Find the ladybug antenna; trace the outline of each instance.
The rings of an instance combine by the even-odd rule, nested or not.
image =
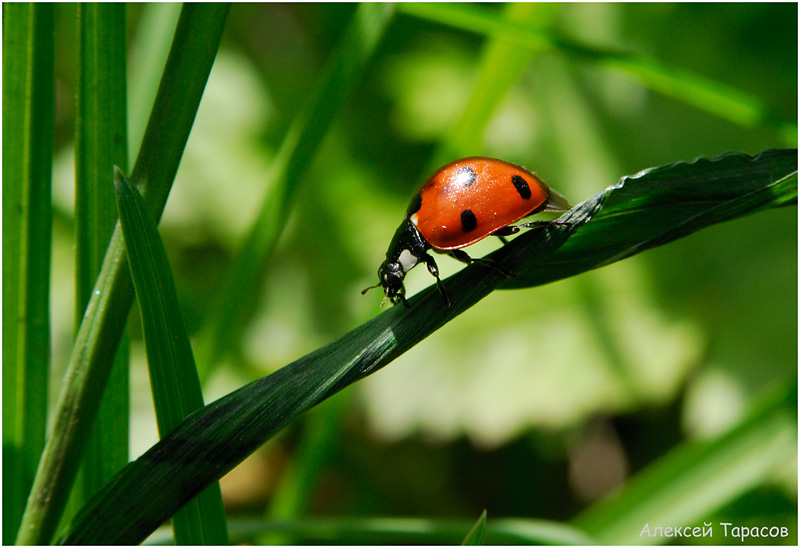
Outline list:
[[[362,290],[360,294],[365,295],[367,291],[371,290],[372,289],[380,287],[381,285],[379,282],[378,284],[371,286],[368,287]]]
[[[382,287],[382,283],[378,283],[378,284],[371,286],[368,287],[362,290],[360,294],[365,295],[367,291],[368,291],[375,288]],[[380,305],[382,308],[387,300],[388,296],[386,293]]]

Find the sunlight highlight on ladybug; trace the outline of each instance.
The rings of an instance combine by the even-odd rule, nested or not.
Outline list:
[[[439,169],[420,188],[412,199],[410,205],[387,250],[386,259],[378,269],[379,283],[363,290],[362,294],[373,288],[383,287],[384,293],[383,306],[388,298],[394,305],[399,302],[408,307],[403,283],[406,273],[420,262],[424,262],[435,281],[448,309],[450,304],[433,257],[427,253],[429,249],[447,254],[464,263],[478,262],[502,271],[496,264],[488,259],[474,259],[461,249],[491,235],[497,236],[505,243],[504,237],[517,233],[520,229],[548,223],[537,221],[511,225],[527,216],[546,211],[565,211],[571,207],[566,199],[533,174],[521,167],[501,160],[483,157],[470,157],[453,162]]]

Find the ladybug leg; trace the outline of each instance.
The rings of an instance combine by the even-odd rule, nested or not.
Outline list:
[[[431,255],[424,253],[420,258],[424,261],[430,273],[435,277],[436,281],[437,287],[444,301],[446,309],[449,309],[451,305],[448,297],[439,276],[438,267],[434,259]]]
[[[508,240],[504,237],[509,235],[516,234],[520,229],[516,226],[507,226],[498,230],[493,233],[494,236],[498,237],[504,245],[508,243]]]
[[[476,260],[472,258],[464,251],[459,249],[455,249],[448,252],[452,257],[464,263],[469,264],[476,261]]]
[[[488,267],[493,268],[508,277],[513,277],[512,273],[508,271],[492,260],[484,258],[476,259],[470,257],[467,253],[460,249],[456,249],[449,252],[450,255],[456,259],[467,264],[476,263]]]
[[[517,226],[505,226],[499,230],[497,230],[491,235],[497,237],[505,246],[508,242],[505,237],[516,233],[520,231],[520,228]]]
[[[499,237],[507,236],[518,233],[520,230],[520,226],[508,226],[500,228],[492,234]]]
[[[410,308],[410,306],[403,293],[398,293],[395,295],[394,304],[398,301],[402,303],[402,305],[406,308]]]

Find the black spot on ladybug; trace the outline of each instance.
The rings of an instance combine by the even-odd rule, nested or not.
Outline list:
[[[475,181],[477,177],[473,169],[469,166],[465,166],[458,170],[456,175],[457,181],[464,186],[468,186],[472,185]]]
[[[418,211],[421,207],[422,201],[422,197],[420,192],[413,197],[408,209],[406,216],[409,217]]]
[[[474,230],[477,226],[477,219],[472,211],[467,209],[461,212],[461,217],[462,231],[466,233]]]
[[[513,175],[511,179],[514,186],[521,197],[526,200],[531,198],[531,191],[529,186],[526,180],[522,177],[518,175]]]

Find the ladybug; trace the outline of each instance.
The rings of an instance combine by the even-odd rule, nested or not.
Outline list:
[[[394,305],[399,302],[408,308],[403,281],[406,273],[419,263],[424,262],[435,281],[448,309],[450,304],[438,272],[438,268],[433,257],[426,252],[430,249],[447,254],[464,263],[479,262],[508,274],[489,259],[473,259],[461,249],[491,235],[498,236],[505,243],[504,237],[516,233],[521,229],[543,223],[535,221],[512,226],[517,221],[527,216],[544,211],[565,211],[571,207],[566,199],[529,171],[512,163],[486,157],[469,157],[451,163],[439,169],[423,184],[414,196],[403,220],[393,237],[386,254],[386,259],[378,269],[379,283],[363,290],[362,294],[373,288],[384,287],[384,296],[381,306],[389,299]]]

